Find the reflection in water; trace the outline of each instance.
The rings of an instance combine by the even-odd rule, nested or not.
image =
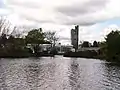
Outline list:
[[[69,79],[71,87],[72,90],[77,90],[75,89],[80,88],[80,80],[79,82],[80,75],[79,68],[79,64],[75,62],[77,61],[73,60],[70,65],[70,67],[69,74],[70,72]]]
[[[102,79],[101,83],[104,87],[115,90],[119,90],[120,88],[120,65],[118,65],[114,63],[106,63],[104,66],[105,69],[104,72],[102,72],[103,79]]]
[[[25,70],[26,70],[27,80],[28,81],[26,81],[28,86],[30,90],[43,90],[48,88],[52,88],[51,85],[52,82],[54,82],[54,77],[53,79],[54,75],[55,71],[54,73],[54,67],[55,67],[54,63],[50,64],[41,65],[38,63],[31,63],[28,65],[26,65]]]
[[[3,90],[7,90],[6,87],[6,83],[5,82],[6,78],[4,69],[1,64],[0,62],[0,90],[3,89]]]
[[[33,90],[37,90],[38,84],[38,80],[39,70],[39,66],[36,64],[32,63],[26,67],[26,71],[27,81],[26,80],[28,87],[29,85],[29,88]]]
[[[54,90],[50,88],[52,88],[52,82],[55,82],[54,77],[55,71],[54,67],[55,69],[55,64],[53,63],[51,64],[49,64],[41,65],[39,70],[40,72],[38,79],[39,80],[38,83],[39,83],[38,86],[38,90],[44,90],[48,89],[49,90]]]
[[[119,65],[115,65],[112,63],[108,63],[103,61],[90,59],[76,58],[66,58],[59,56],[58,56],[54,58],[48,58],[50,57],[44,58],[39,58],[19,59],[13,59],[15,60],[9,59],[1,59],[0,62],[0,90],[120,90],[120,67]]]
[[[90,63],[89,61],[87,62],[79,59],[79,61],[74,59],[74,60],[71,61],[70,72],[69,78],[71,87],[72,89],[70,90],[107,90],[105,89],[112,90],[119,90],[120,88],[120,67],[114,66],[112,65],[111,67],[110,63],[101,62],[93,61],[90,60]]]

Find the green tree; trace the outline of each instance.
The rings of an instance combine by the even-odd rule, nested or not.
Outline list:
[[[87,41],[85,41],[82,43],[82,47],[90,47],[90,45],[88,44],[91,44]]]
[[[6,34],[2,34],[0,38],[0,45],[4,47],[6,43],[7,39],[7,38]]]
[[[50,42],[46,40],[45,39],[45,34],[42,30],[42,28],[37,28],[39,29],[34,29],[29,32],[28,33],[28,34],[25,39],[26,40],[26,44],[31,44],[33,46],[35,53],[38,53],[39,52],[41,48],[40,49],[39,44],[49,44]]]
[[[45,42],[44,38],[45,40],[44,34],[42,30],[42,28],[38,28],[40,29],[34,29],[27,33],[29,34],[26,36],[26,43],[33,44],[41,44],[45,43]]]
[[[93,43],[93,47],[98,47],[99,46],[97,41],[94,41]]]
[[[108,59],[113,60],[119,60],[120,58],[120,32],[116,30],[117,31],[113,31],[108,34],[105,39],[106,41],[106,48],[107,50],[106,55]]]

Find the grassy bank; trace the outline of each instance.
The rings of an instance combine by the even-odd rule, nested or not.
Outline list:
[[[87,58],[100,59],[105,59],[105,57],[99,54],[100,53],[93,50],[86,50],[88,51],[84,51],[74,52],[67,52],[62,56],[67,57],[74,57]]]

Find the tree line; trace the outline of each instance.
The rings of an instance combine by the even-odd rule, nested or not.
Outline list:
[[[18,27],[11,27],[11,25],[6,19],[2,18],[0,18],[0,57],[5,56],[10,56],[29,55],[29,50],[26,48],[27,44],[35,45],[34,50],[35,48],[36,53],[38,52],[39,44],[51,44],[51,47],[54,47],[59,38],[57,37],[56,32],[53,31],[43,32],[42,28],[31,29],[24,37],[23,34],[27,32],[24,30],[18,33],[19,29]],[[106,34],[105,40],[104,42],[100,42],[94,41],[93,44],[91,44],[87,41],[84,41],[81,45],[81,47],[100,47],[99,54],[100,52],[100,56],[109,61],[120,61],[120,31],[118,30],[114,31],[111,31],[107,36]]]
[[[6,19],[2,18],[0,18],[0,54],[1,58],[3,56],[12,56],[17,55],[17,56],[22,54],[24,57],[24,55],[28,55],[30,53],[28,53],[29,51],[27,47],[26,49],[27,44],[35,45],[34,49],[35,47],[36,49],[36,53],[38,50],[38,45],[41,44],[51,44],[51,47],[55,46],[56,42],[57,42],[58,38],[56,35],[56,32],[55,31],[51,31],[43,32],[42,28],[38,28],[30,30],[29,31],[24,37],[23,35],[25,30],[24,30],[20,32],[19,33],[19,28],[15,27],[11,27],[11,25]]]
[[[112,31],[108,34],[107,35],[106,34],[105,41],[101,42],[94,41],[92,45],[87,41],[84,41],[81,46],[84,47],[100,47],[99,54],[99,56],[108,61],[113,61],[114,62],[118,61],[119,63],[120,59],[120,31],[119,30],[116,30]]]
[[[100,43],[101,42],[94,41],[92,44],[88,41],[84,41],[81,43],[81,47],[99,47]]]
[[[105,60],[112,61],[120,61],[120,31],[116,30],[117,31],[111,31],[107,36],[106,34],[105,41],[101,43],[101,49],[102,55],[107,59]]]

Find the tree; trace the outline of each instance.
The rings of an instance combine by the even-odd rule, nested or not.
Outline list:
[[[9,27],[10,29],[10,23],[5,19],[7,18],[0,17],[0,46],[5,47],[5,45],[7,41],[7,36],[9,31],[10,31]]]
[[[26,42],[30,44],[41,44],[45,43],[45,42],[44,38],[45,40],[44,34],[42,30],[42,28],[38,28],[40,29],[34,29],[27,33],[29,34],[26,36]]]
[[[87,41],[85,41],[82,43],[82,47],[90,47],[90,45],[88,44],[91,44]]]
[[[56,36],[56,32],[54,30],[53,32],[49,31],[47,32],[45,32],[45,38],[50,42],[53,47],[54,47],[59,38]]]
[[[107,50],[106,55],[108,59],[113,60],[117,60],[115,59],[119,60],[120,58],[120,31],[116,30],[117,31],[113,31],[108,34],[105,39],[106,41],[106,48]]]
[[[98,47],[99,46],[97,41],[94,41],[93,43],[93,47]]]
[[[8,34],[10,30],[10,26],[11,26],[10,22],[5,19],[7,18],[0,17],[0,32],[1,36],[3,34],[9,35]]]
[[[39,29],[34,29],[29,32],[28,33],[28,34],[25,39],[26,40],[26,44],[31,44],[34,49],[35,53],[38,53],[39,52],[41,48],[40,49],[39,44],[49,44],[50,42],[46,40],[45,39],[45,34],[42,30],[42,28],[37,28]]]
[[[99,54],[102,58],[107,59],[107,46],[106,41],[101,41],[103,42],[99,42],[99,45],[100,49],[98,50]]]
[[[20,38],[20,36],[22,33],[18,33],[18,29],[19,31],[18,27],[17,30],[14,26],[14,28],[12,28],[10,23],[11,22],[7,21],[7,19],[1,17],[0,20],[0,56],[4,57],[5,56],[12,56],[10,57],[18,55],[16,56],[22,56],[23,55],[24,56],[28,54],[28,50],[24,47],[26,47],[25,43],[25,39],[24,38]],[[19,36],[17,35],[19,34]]]
[[[0,46],[3,46],[4,47],[6,43],[7,39],[7,38],[6,34],[2,34],[0,38]]]

